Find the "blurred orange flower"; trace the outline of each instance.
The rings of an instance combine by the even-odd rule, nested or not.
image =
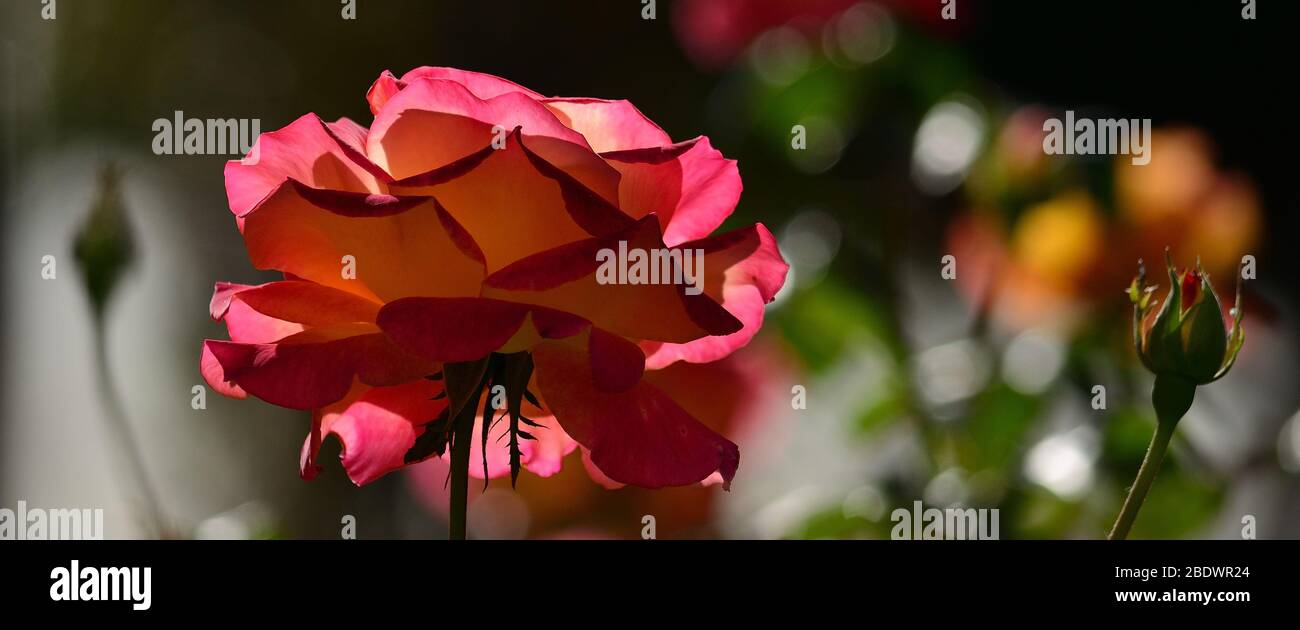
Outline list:
[[[1049,323],[1071,327],[1096,308],[1118,308],[1125,303],[1112,289],[1125,281],[1132,259],[1159,260],[1166,246],[1181,257],[1200,259],[1207,272],[1229,276],[1257,241],[1262,222],[1258,198],[1252,183],[1243,175],[1223,172],[1215,166],[1210,142],[1200,131],[1184,128],[1157,129],[1153,134],[1150,164],[1137,166],[1124,156],[1114,162],[1114,211],[1108,211],[1101,201],[1079,187],[1068,187],[1026,207],[1014,216],[1002,200],[1014,184],[1016,191],[1061,188],[1048,180],[1055,175],[1027,153],[1028,142],[1014,142],[1042,113],[1037,107],[1025,107],[1011,116],[985,163],[972,185],[977,208],[952,222],[948,234],[949,249],[962,263],[957,285],[973,304],[988,309],[995,321],[1016,330]]]

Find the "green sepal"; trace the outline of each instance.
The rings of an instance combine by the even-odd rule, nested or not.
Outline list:
[[[1181,371],[1197,384],[1204,384],[1212,381],[1223,365],[1228,344],[1227,333],[1224,325],[1222,307],[1207,276],[1198,264],[1198,276],[1201,282],[1201,294],[1196,302],[1188,311],[1181,326],[1183,338],[1186,363]]]
[[[1182,293],[1179,279],[1166,250],[1168,276],[1171,288],[1148,335],[1144,349],[1151,370],[1156,373],[1177,373],[1184,362],[1184,357],[1180,327],[1182,319],[1181,306]]]
[[[1152,393],[1152,401],[1158,420],[1162,424],[1176,424],[1186,413],[1190,408],[1194,399],[1196,388],[1195,384],[1183,378],[1177,376],[1157,374]]]

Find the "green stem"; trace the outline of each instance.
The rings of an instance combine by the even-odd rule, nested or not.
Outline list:
[[[108,422],[110,435],[117,440],[127,463],[146,512],[146,527],[151,535],[163,538],[168,536],[168,526],[159,499],[145,468],[143,455],[127,417],[122,403],[112,382],[112,375],[109,368],[106,344],[106,329],[103,317],[97,315],[94,320],[94,353],[97,384],[104,407],[105,417]]]
[[[476,408],[476,404],[467,404],[455,419],[451,458],[450,538],[452,540],[466,540],[466,521],[470,456]]]
[[[1157,428],[1140,467],[1136,478],[1108,537],[1109,541],[1126,539],[1164,458],[1177,424],[1191,406],[1197,386],[1181,378],[1158,375],[1153,388],[1152,399],[1157,415]]]
[[[1122,540],[1126,538],[1135,520],[1164,457],[1177,422],[1158,422],[1157,427],[1137,475],[1136,479],[1125,500],[1120,513],[1108,537],[1109,540]]]

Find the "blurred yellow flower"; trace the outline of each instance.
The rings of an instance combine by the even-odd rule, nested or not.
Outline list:
[[[1094,266],[1104,246],[1105,226],[1098,207],[1089,195],[1080,191],[1071,191],[1029,208],[1015,226],[1012,245],[1013,257],[1022,269],[1056,288],[1068,288],[1081,281]]]

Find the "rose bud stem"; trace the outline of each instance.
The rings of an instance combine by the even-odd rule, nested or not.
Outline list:
[[[1157,375],[1153,389],[1152,398],[1157,415],[1157,427],[1133,485],[1130,489],[1112,529],[1108,536],[1108,540],[1122,540],[1126,538],[1135,520],[1162,462],[1177,424],[1191,406],[1197,386],[1176,376],[1166,375]]]
[[[94,352],[97,388],[104,407],[104,416],[110,426],[110,433],[118,442],[138,491],[143,512],[142,524],[150,535],[163,539],[175,537],[164,513],[162,504],[146,470],[143,455],[120,397],[112,381],[112,371],[109,366],[104,316],[97,313],[94,317]]]

